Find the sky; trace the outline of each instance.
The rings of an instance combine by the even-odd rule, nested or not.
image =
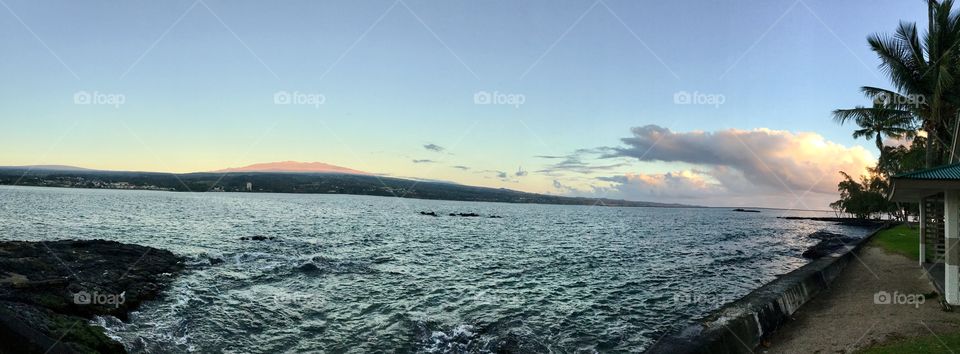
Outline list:
[[[272,161],[317,161],[379,174],[553,194],[708,205],[822,209],[836,199],[840,169],[856,175],[874,162],[878,153],[872,142],[851,138],[853,127],[834,124],[830,111],[870,103],[857,90],[863,85],[890,87],[865,39],[874,32],[891,33],[901,20],[925,24],[925,5],[921,0],[837,1],[818,0],[638,1],[616,0],[552,1],[325,0],[317,1],[70,1],[0,0],[0,165],[61,164],[101,169],[178,172],[208,171]]]

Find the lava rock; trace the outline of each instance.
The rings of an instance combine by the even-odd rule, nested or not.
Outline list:
[[[316,264],[312,263],[306,263],[298,267],[299,270],[306,273],[311,273],[320,271],[320,269]]]
[[[810,247],[801,254],[802,257],[809,259],[817,259],[828,255],[833,253],[841,248],[845,246],[845,244],[839,242],[829,241],[822,241],[815,245]]]
[[[841,225],[863,227],[878,227],[885,224],[887,222],[882,220],[869,219],[847,218],[825,217],[804,217],[786,216],[779,217],[777,218],[788,220],[807,220],[828,222],[832,222]]]
[[[105,335],[102,328],[85,324],[95,316],[114,316],[126,322],[129,312],[138,308],[141,303],[156,298],[184,267],[182,258],[168,251],[142,246],[102,240],[66,240],[38,242],[14,241],[0,241],[0,342],[4,343],[3,351],[30,353],[56,352],[67,353],[89,352],[112,353],[125,353],[123,346]]]
[[[842,235],[821,230],[813,233],[807,236],[809,238],[819,240],[818,243],[810,247],[802,253],[802,257],[810,259],[815,259],[823,257],[833,253],[848,245],[852,245],[858,241],[858,239]]]
[[[256,241],[275,240],[276,238],[275,236],[271,236],[255,235],[256,236],[242,237],[239,239],[244,241],[249,240]]]
[[[823,241],[828,240],[838,240],[844,243],[851,243],[856,241],[857,239],[843,235],[820,230],[806,236],[809,238],[815,239]]]

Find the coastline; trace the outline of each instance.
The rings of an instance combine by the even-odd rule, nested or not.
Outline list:
[[[346,194],[388,196],[423,199],[573,205],[597,205],[598,198],[575,197],[522,191],[505,188],[478,186],[436,181],[424,181],[404,178],[373,175],[336,173],[264,172],[237,172],[215,173],[211,172],[175,173],[112,171],[82,171],[34,170],[27,168],[0,166],[0,185],[16,185],[74,187],[96,189],[140,189],[164,191],[274,193],[280,192],[312,194]],[[645,206],[678,207],[686,205],[617,199],[599,198],[603,205],[632,207]]]
[[[827,353],[848,352],[865,353],[917,352],[919,348],[893,350],[885,348],[896,343],[909,343],[917,338],[933,336],[933,344],[927,347],[928,352],[951,352],[952,344],[944,345],[942,341],[949,343],[949,337],[955,336],[960,328],[960,313],[945,311],[940,302],[944,298],[937,294],[933,285],[914,259],[889,251],[873,241],[860,251],[857,262],[853,262],[836,280],[827,291],[813,299],[792,315],[793,319],[775,332],[766,340],[762,349],[769,354],[790,353]],[[878,296],[886,296],[887,301],[878,300]]]
[[[891,227],[896,224],[886,224],[874,230],[867,236],[848,246],[843,250],[815,260],[753,291],[746,296],[722,307],[697,322],[676,332],[667,334],[644,352],[653,354],[668,353],[752,353],[770,336],[790,320],[792,315],[826,289],[844,270],[853,260],[858,252],[879,232]]]
[[[125,353],[124,345],[106,336],[102,328],[89,324],[90,320],[98,316],[112,316],[124,320],[144,302],[157,298],[184,268],[183,259],[166,250],[105,240],[63,240],[38,242],[22,241],[0,241],[0,340],[5,344],[2,352],[19,353]]]
[[[122,229],[125,230],[122,237],[115,239],[125,242],[131,242],[154,246],[160,248],[166,248],[187,254],[191,252],[185,252],[181,249],[177,248],[167,248],[172,247],[166,244],[157,242],[157,243],[147,240],[156,236],[159,230],[152,230],[148,228],[137,231]],[[333,270],[335,268],[324,268],[326,263],[326,265],[339,267],[342,266],[347,266],[352,268],[352,265],[358,262],[362,264],[365,263],[363,259],[350,259],[338,257],[334,254],[330,259],[312,260],[313,263],[318,265],[323,269],[329,269]],[[107,225],[126,227],[132,224],[143,224],[143,220],[150,221],[157,217],[155,213],[159,210],[172,210],[169,208],[160,208],[151,204],[145,204],[153,207],[141,209],[147,211],[144,213],[145,219],[123,219],[122,222],[115,224],[107,223]],[[283,239],[283,242],[273,242],[261,244],[264,246],[270,246],[274,245],[278,246],[277,252],[271,252],[278,256],[289,255],[288,247],[279,247],[282,245],[290,245],[291,250],[294,249],[299,249],[302,244],[298,242],[299,239],[292,236],[289,238]],[[123,342],[127,345],[135,346],[128,349],[135,350],[137,342],[128,340],[132,338],[138,338],[136,335],[141,333],[114,331],[116,327],[110,325],[108,333],[126,338]],[[717,210],[707,210],[711,213],[707,215],[720,216],[728,216],[732,218],[732,220],[741,220],[740,214],[736,214],[722,209]],[[430,333],[437,331],[447,331],[444,333],[452,333],[449,328],[445,327],[447,325],[437,322],[432,322],[426,331]],[[36,235],[41,236],[45,234],[49,234],[54,230],[63,229],[63,225],[57,224],[52,224],[47,228],[35,231],[41,231],[31,233],[31,235]],[[391,266],[391,263],[398,261],[395,259],[379,260],[382,258],[376,258],[370,262],[384,262],[382,263],[372,263],[375,264],[379,264],[374,268],[379,268],[386,269]],[[805,223],[801,229],[811,228],[829,227],[826,225],[821,225],[818,223]],[[787,272],[794,267],[800,266],[804,263],[798,263],[787,269],[769,273],[769,276],[773,276]],[[125,195],[132,198],[139,198],[143,197],[137,193],[133,193],[125,194],[121,192],[111,193],[113,195]],[[227,260],[227,261],[224,267],[213,267],[217,269],[221,269],[233,264],[230,260],[233,260],[233,257],[228,258],[223,256],[222,260]],[[642,348],[643,344],[648,345],[651,341],[656,339],[656,337],[650,338],[648,337],[644,343],[631,347],[633,348]],[[87,238],[99,235],[107,236],[107,234],[101,234],[94,230],[91,232],[83,235]],[[430,219],[425,219],[425,222],[436,223],[439,225],[443,225],[443,219],[438,220]],[[769,221],[775,224],[794,224],[792,223],[784,223],[769,217],[763,219],[765,220],[769,219]],[[238,252],[238,254],[242,256],[244,251],[247,251],[246,247],[239,247],[239,249],[230,249]],[[165,343],[161,337],[159,340],[157,338],[149,337],[149,333],[147,335],[139,338],[151,338],[159,343]],[[717,220],[717,217],[704,218],[699,214],[694,214],[696,218],[701,220],[710,219]],[[187,227],[186,231],[176,233],[187,235],[195,234],[195,232],[190,232]],[[228,237],[228,243],[236,243],[236,237]],[[697,315],[687,315],[683,317],[684,322]],[[327,348],[343,348],[345,347],[335,346],[328,343],[326,345]],[[565,226],[557,227],[558,228],[577,227],[576,224],[570,224]],[[865,234],[867,230],[863,229],[855,235],[859,236]],[[353,272],[351,269],[337,269],[337,271]],[[179,210],[175,213],[171,212],[171,215],[178,215],[184,212]],[[341,338],[337,338],[342,341],[336,342],[331,341],[330,343],[347,343]],[[63,219],[69,221],[76,220],[75,219],[68,216]],[[258,308],[257,304],[250,303],[250,308]],[[737,240],[729,240],[728,244],[736,244]],[[193,271],[188,275],[190,280],[193,280]],[[749,228],[742,227],[739,229],[751,232]],[[298,266],[296,260],[293,260],[292,265],[294,267]],[[129,210],[133,208],[117,208],[117,210]],[[275,214],[266,214],[265,219],[273,216]],[[304,277],[308,279],[317,274],[316,273]],[[197,220],[206,220],[206,217],[198,217]],[[244,299],[250,298],[251,299],[257,299],[260,297],[244,297]],[[138,332],[150,332],[150,329],[141,330]],[[415,216],[416,220],[417,224],[420,221],[419,216]],[[607,297],[612,298],[611,303],[615,303],[615,297]],[[50,335],[51,339],[57,339],[57,336]],[[656,316],[654,311],[648,318]],[[34,219],[32,218],[22,218],[29,221]],[[765,249],[759,249],[758,252],[765,252]],[[303,288],[298,288],[294,291],[302,291]],[[673,213],[670,211],[664,211],[661,213]],[[14,232],[7,234],[11,235],[18,235]],[[551,237],[549,233],[545,233],[546,237]],[[71,237],[71,235],[64,235],[60,237]],[[156,331],[156,333],[165,333],[165,331]],[[72,208],[75,210],[82,210],[82,208]],[[295,275],[299,276],[301,274],[295,271]],[[14,221],[12,214],[9,220]],[[752,289],[744,289],[744,293]],[[480,329],[475,333],[483,333]],[[178,288],[182,283],[178,282],[177,284]],[[273,234],[270,232],[264,233],[268,235]],[[791,252],[785,254],[794,254],[792,249]],[[202,203],[199,207],[206,207]],[[797,236],[802,235],[802,233],[796,233]],[[135,237],[132,235],[139,235],[140,238]],[[172,245],[175,245],[179,242],[173,242]],[[501,329],[494,328],[495,332]],[[38,218],[35,220],[43,220],[43,218]],[[573,241],[578,239],[575,235]],[[189,236],[188,238],[184,238],[184,240],[190,240]],[[209,348],[214,348],[207,343]],[[243,234],[249,234],[246,230]],[[258,243],[254,243],[253,245],[261,245]],[[51,264],[59,264],[52,261]],[[450,339],[453,341],[461,339]],[[351,343],[351,345],[355,345],[358,343]],[[81,193],[82,196],[88,193]],[[361,199],[361,203],[366,201]],[[777,238],[774,234],[773,239]],[[148,308],[152,311],[153,307]],[[682,221],[687,219],[678,219]],[[188,280],[186,277],[182,280]],[[487,301],[484,298],[480,300]],[[508,217],[506,221],[510,221]],[[147,237],[147,239],[141,238],[143,237]],[[254,249],[262,247],[254,247]],[[721,282],[720,286],[724,286]],[[254,296],[258,294],[250,294]],[[669,328],[665,326],[661,328]],[[23,229],[26,230],[33,230],[31,229]],[[201,337],[199,334],[197,338]],[[123,205],[125,204],[121,203],[119,204]],[[17,230],[16,228],[11,230]],[[75,229],[73,232],[77,232]],[[619,251],[618,254],[622,254]],[[213,270],[211,273],[215,273]],[[418,327],[416,330],[420,330]],[[760,284],[754,285],[759,286]],[[516,220],[520,218],[515,218]]]
[[[175,189],[143,188],[111,188],[24,184],[7,184],[0,178],[0,187],[54,188],[63,189],[92,190],[119,191],[161,192],[182,193],[196,193],[227,194],[231,193],[242,194],[268,194],[291,195],[342,195],[397,198],[433,201],[446,201],[532,205],[586,206],[591,207],[599,205],[608,208],[653,208],[676,209],[706,209],[711,208],[726,209],[726,207],[710,207],[697,205],[675,204],[668,204],[639,201],[620,200],[600,198],[601,203],[596,203],[597,198],[571,197],[523,192],[506,189],[506,191],[513,193],[527,194],[566,199],[581,200],[577,202],[548,202],[533,200],[525,200],[521,201],[507,200],[465,199],[432,197],[409,194],[383,193],[328,192],[284,191],[231,191],[199,190],[195,191]],[[468,188],[488,188],[486,187],[476,187],[468,186]]]

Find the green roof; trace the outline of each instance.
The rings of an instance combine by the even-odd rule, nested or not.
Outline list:
[[[932,180],[960,180],[960,163],[947,165],[900,174],[892,177],[894,179]]]

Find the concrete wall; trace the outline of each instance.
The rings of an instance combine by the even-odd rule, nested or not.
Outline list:
[[[666,336],[649,348],[646,353],[668,353],[672,354],[687,353],[752,353],[760,344],[764,337],[773,332],[789,319],[794,312],[828,286],[845,268],[851,262],[855,262],[855,253],[878,232],[891,226],[887,224],[856,243],[839,252],[816,260],[775,280],[752,292],[743,298],[725,306],[693,325]]]

